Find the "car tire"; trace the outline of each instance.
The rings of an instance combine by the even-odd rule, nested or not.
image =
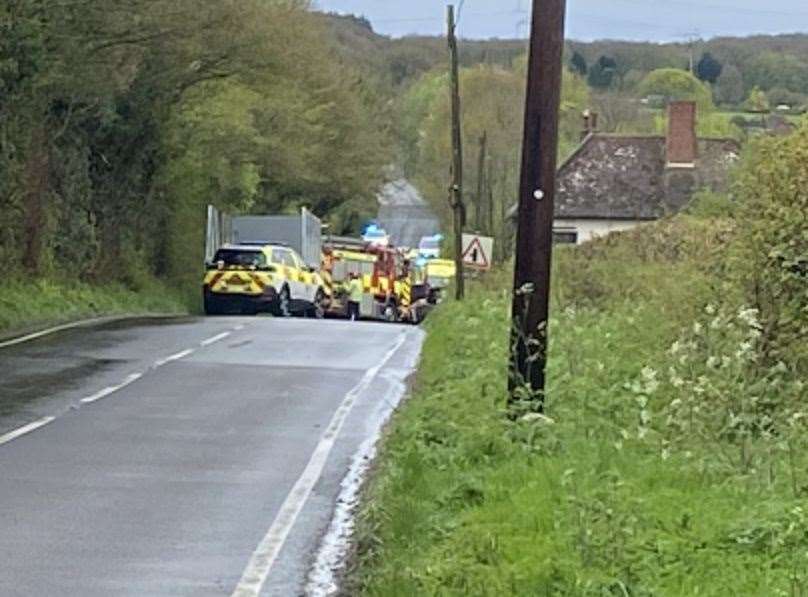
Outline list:
[[[203,296],[204,312],[206,316],[214,316],[221,315],[222,311],[220,307],[216,305],[216,304],[206,289]]]
[[[391,302],[386,305],[384,312],[384,320],[389,323],[395,323],[399,321],[397,305],[393,302]]]
[[[324,319],[326,310],[325,305],[325,295],[322,289],[319,289],[316,294],[314,301],[309,311],[309,317],[316,319]]]
[[[284,286],[281,291],[279,297],[279,304],[278,309],[280,317],[287,318],[291,318],[293,314],[292,311],[292,304],[290,291],[288,286]]]

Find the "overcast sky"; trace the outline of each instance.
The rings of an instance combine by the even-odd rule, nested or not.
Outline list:
[[[725,35],[744,35],[756,33],[781,33],[808,32],[808,0],[568,0],[568,37],[581,40],[611,38],[664,41],[681,40],[695,33],[703,38]],[[315,0],[315,5],[324,10],[364,15],[370,19],[377,31],[388,35],[399,36],[415,33],[438,34],[444,30],[444,0]],[[526,9],[532,4],[531,0],[465,0],[460,26],[461,35],[470,38],[478,38],[526,36],[529,15]]]

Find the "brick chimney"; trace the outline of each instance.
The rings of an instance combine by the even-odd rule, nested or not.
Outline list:
[[[676,101],[669,104],[668,112],[669,120],[667,140],[667,159],[668,167],[694,167],[698,155],[698,142],[696,134],[696,116],[697,112],[696,103],[692,101]]]

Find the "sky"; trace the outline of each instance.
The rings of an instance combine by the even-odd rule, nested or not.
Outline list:
[[[580,40],[607,39],[625,39],[647,41],[681,41],[693,37],[705,39],[723,35],[741,36],[758,33],[783,33],[808,32],[808,0],[568,0],[567,37]],[[396,37],[411,34],[441,34],[445,29],[445,0],[315,0],[315,6],[322,10],[363,15],[370,19],[377,32]],[[473,39],[527,37],[531,0],[465,0],[459,27],[461,36]]]

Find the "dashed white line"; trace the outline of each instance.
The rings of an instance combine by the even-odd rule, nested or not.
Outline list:
[[[58,417],[52,416],[47,416],[0,436],[0,445],[6,444],[22,436],[30,433],[53,422]],[[107,397],[134,383],[143,377],[144,373],[135,373],[130,375],[120,384],[105,388],[94,394],[79,400],[83,404],[91,404]],[[15,340],[0,344],[0,348],[23,342],[66,329],[70,329],[85,324],[71,324]],[[175,361],[180,360],[194,353],[195,349],[188,349],[155,362],[154,367],[158,368]],[[233,332],[225,332],[200,343],[203,348],[225,339],[230,336]],[[243,325],[236,327],[235,330],[244,329]]]
[[[89,397],[82,399],[80,403],[88,404],[93,403],[109,396],[132,384],[144,375],[141,373],[136,373],[127,377],[125,381],[120,384],[106,388]]]
[[[234,329],[234,331],[240,331],[244,330],[246,326],[243,324],[239,324],[241,325],[237,325]]]
[[[238,584],[233,593],[233,597],[259,597],[271,570],[286,540],[298,517],[320,477],[345,421],[358,397],[367,389],[382,369],[407,340],[408,335],[404,333],[376,366],[366,372],[362,379],[345,397],[332,419],[315,450],[307,466],[282,505],[271,526],[253,554]]]
[[[30,433],[40,428],[45,426],[54,421],[56,417],[48,416],[28,424],[10,432],[0,436],[0,445],[6,444],[22,436]]]
[[[232,332],[225,332],[218,335],[208,339],[201,342],[201,347],[206,347],[221,341],[227,338],[232,335]]]
[[[154,367],[158,368],[170,363],[180,360],[194,353],[195,352],[194,348],[185,350],[155,362]]]

